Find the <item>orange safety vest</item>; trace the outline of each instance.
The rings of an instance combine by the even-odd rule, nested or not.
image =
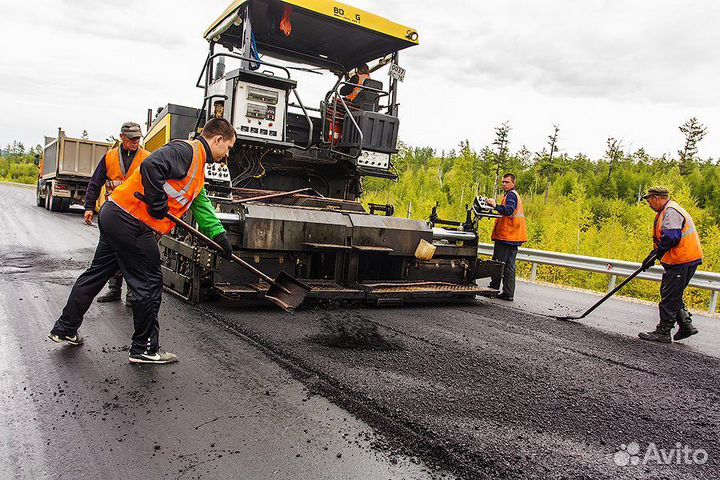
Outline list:
[[[140,165],[151,153],[145,149],[139,148],[136,152],[129,169],[125,172],[125,167],[121,157],[120,146],[110,150],[105,154],[106,174],[107,179],[105,184],[106,188],[106,197],[112,193],[114,189],[123,183]]]
[[[192,146],[193,152],[192,162],[185,178],[178,180],[169,180],[162,186],[168,197],[168,212],[178,217],[182,217],[190,207],[193,201],[199,194],[204,186],[205,176],[206,152],[200,140],[189,141],[181,140]],[[129,178],[112,193],[110,200],[131,215],[141,221],[160,234],[168,234],[176,224],[166,218],[159,220],[152,217],[149,212],[147,204],[135,197],[136,192],[144,193],[141,172],[137,168]]]
[[[496,220],[492,234],[492,241],[525,242],[528,240],[527,233],[526,220],[524,212],[523,204],[517,192],[514,190],[510,191],[516,194],[517,201],[517,206],[511,216],[502,216]],[[501,205],[506,205],[507,192],[501,201]]]
[[[350,101],[355,101],[360,93],[363,89],[359,87],[355,87],[350,94],[346,96],[346,99]],[[371,79],[369,74],[358,74],[358,81],[357,85],[364,85],[364,83],[367,79]]]
[[[679,265],[703,259],[703,253],[700,242],[699,236],[692,218],[676,201],[669,200],[661,211],[657,213],[654,224],[653,233],[653,241],[656,249],[661,239],[663,221],[668,209],[672,208],[682,215],[684,219],[682,230],[682,236],[679,244],[669,250],[660,260],[662,263],[670,265]]]

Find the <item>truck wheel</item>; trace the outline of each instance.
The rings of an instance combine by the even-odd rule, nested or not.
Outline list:
[[[39,181],[36,187],[36,205],[39,207],[44,207],[45,205],[45,201],[41,194],[41,191]]]
[[[48,209],[53,212],[57,212],[61,211],[62,207],[62,203],[63,199],[61,198],[57,198],[52,195],[52,191],[51,186],[48,186],[46,200],[46,204]]]
[[[50,205],[51,187],[50,185],[46,185],[45,192],[44,205],[46,210],[50,210]]]
[[[60,207],[59,211],[64,212],[68,212],[70,208],[71,204],[71,199],[69,198],[63,198],[61,202],[60,203]]]

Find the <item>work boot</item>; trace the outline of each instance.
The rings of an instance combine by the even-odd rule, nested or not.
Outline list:
[[[671,343],[672,341],[670,334],[672,328],[672,324],[668,325],[662,322],[658,324],[655,330],[650,332],[642,332],[637,335],[641,339],[661,343]]]
[[[697,329],[692,323],[692,315],[684,308],[679,311],[678,318],[679,329],[672,338],[676,341],[681,340],[689,337],[698,333]]]
[[[507,301],[511,302],[514,301],[514,297],[509,295],[505,293],[500,293],[496,298]]]
[[[106,294],[97,298],[97,302],[102,303],[120,301],[121,299],[121,291],[119,290],[109,290]]]
[[[129,353],[129,363],[150,364],[164,364],[173,363],[178,361],[177,355],[160,350],[153,354],[135,353]]]

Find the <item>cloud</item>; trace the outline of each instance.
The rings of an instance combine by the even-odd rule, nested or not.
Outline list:
[[[700,155],[720,157],[720,91],[715,84],[720,75],[720,31],[715,24],[720,15],[720,3],[707,0],[681,2],[586,0],[509,0],[502,2],[407,0],[345,0],[352,4],[419,30],[421,45],[404,50],[399,57],[408,74],[400,90],[401,138],[409,143],[448,149],[467,137],[475,146],[491,143],[494,127],[509,119],[513,128],[511,139],[514,148],[523,144],[540,151],[553,124],[559,123],[565,151],[601,156],[607,136],[613,136],[657,154],[674,151],[681,140],[677,127],[691,116],[698,116],[711,130],[700,146]],[[37,2],[4,2],[0,25],[0,110],[13,114],[0,116],[0,145],[16,139],[33,144],[60,125],[77,134],[84,129],[99,139],[115,133],[118,123],[130,118],[143,119],[147,110],[170,102],[198,106],[202,93],[193,87],[208,49],[201,32],[226,8],[230,0],[112,0],[100,2],[85,0],[45,0],[40,8]],[[332,82],[324,77],[297,75],[304,104],[316,106]]]
[[[720,17],[720,7],[713,2],[701,1],[686,4],[643,1],[625,2],[586,1],[582,2],[553,1],[547,2],[523,1],[494,2],[456,2],[446,3],[415,1],[412,13],[397,6],[394,13],[405,14],[420,33],[422,54],[409,56],[412,67],[423,76],[443,77],[446,82],[470,88],[493,88],[499,85],[530,84],[541,93],[554,96],[609,98],[624,101],[686,103],[701,105],[720,103],[720,91],[713,87],[713,74],[720,63],[720,51],[710,46],[720,43],[720,32],[713,23]]]

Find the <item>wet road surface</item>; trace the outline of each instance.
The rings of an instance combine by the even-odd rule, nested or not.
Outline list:
[[[166,294],[160,313],[161,339],[165,348],[180,355],[180,363],[164,366],[136,366],[126,361],[132,328],[131,311],[122,304],[92,304],[81,330],[87,342],[81,347],[58,346],[45,337],[64,304],[72,284],[91,259],[98,233],[97,228],[85,226],[79,213],[57,214],[34,206],[34,190],[0,183],[0,430],[0,478],[90,478],[180,478],[307,479],[430,478],[421,460],[373,448],[377,434],[365,423],[319,395],[315,395],[263,351]]]
[[[97,230],[81,225],[79,215],[53,214],[34,206],[33,191],[0,184],[0,314],[3,318],[0,378],[4,406],[0,421],[0,450],[5,470],[29,478],[123,477],[140,474],[171,478],[421,478],[433,472],[471,478],[718,478],[720,458],[718,360],[713,352],[718,339],[710,318],[699,345],[654,345],[633,338],[636,329],[651,328],[655,321],[651,306],[612,302],[610,311],[622,311],[643,325],[602,325],[601,316],[584,323],[559,322],[542,315],[542,301],[504,306],[485,300],[467,304],[375,309],[352,306],[306,307],[290,317],[271,308],[245,308],[223,302],[191,307],[165,294],[160,321],[163,347],[180,355],[181,363],[164,367],[128,366],[125,349],[130,337],[130,315],[121,304],[92,307],[82,328],[88,344],[76,349],[57,347],[44,337],[63,304],[73,280],[92,253]],[[375,323],[385,337],[403,347],[398,351],[363,351],[331,348],[315,341],[325,322],[359,316]],[[568,292],[520,283],[518,295],[539,296],[549,301]],[[689,465],[676,449],[686,447],[690,450]],[[648,455],[659,450],[665,459]],[[583,310],[585,298],[575,300]]]

